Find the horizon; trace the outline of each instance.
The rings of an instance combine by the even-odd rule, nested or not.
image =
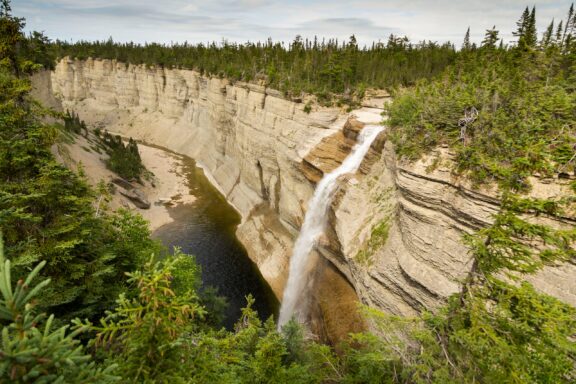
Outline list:
[[[553,18],[556,22],[565,17],[572,1],[538,1],[532,4],[514,0],[501,4],[493,0],[453,2],[442,0],[432,5],[424,0],[401,1],[397,0],[381,2],[369,0],[359,0],[350,2],[318,0],[306,2],[299,0],[284,4],[276,0],[217,0],[204,5],[199,1],[170,0],[161,4],[148,0],[86,1],[54,0],[47,3],[40,0],[22,0],[12,4],[13,15],[26,18],[25,32],[42,31],[51,39],[71,42],[84,41],[105,41],[111,37],[115,42],[153,43],[166,44],[228,42],[233,43],[264,42],[271,38],[274,42],[290,43],[298,34],[304,39],[336,39],[346,42],[354,34],[360,47],[369,46],[374,42],[386,42],[390,34],[408,37],[411,42],[433,41],[440,44],[449,42],[459,48],[468,27],[470,27],[472,42],[479,43],[488,29],[495,25],[506,45],[515,40],[512,33],[524,8],[536,5],[537,25],[540,35]],[[325,17],[327,8],[331,17]]]

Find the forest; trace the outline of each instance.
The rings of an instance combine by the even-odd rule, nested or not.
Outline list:
[[[53,43],[40,33],[23,34],[25,20],[13,15],[8,0],[0,1],[0,233],[0,383],[574,383],[576,379],[576,308],[536,290],[521,277],[560,262],[576,262],[576,229],[533,223],[534,216],[564,220],[574,209],[574,196],[549,201],[528,197],[530,175],[548,176],[574,173],[575,113],[576,16],[572,6],[565,20],[550,25],[540,38],[536,29],[536,8],[526,8],[518,20],[515,45],[503,45],[495,28],[489,29],[480,47],[470,43],[468,32],[459,51],[452,44],[414,43],[392,36],[386,45],[358,48],[353,38],[347,43],[294,40],[288,48],[279,43],[161,46],[105,42]],[[193,68],[210,75],[245,81],[262,81],[294,98],[304,92],[317,95],[318,100],[359,97],[365,88],[389,88],[395,99],[389,107],[391,137],[398,154],[409,162],[426,155],[439,146],[446,146],[455,153],[455,173],[478,184],[496,183],[502,196],[502,207],[491,225],[465,237],[473,263],[460,291],[452,296],[443,308],[411,318],[402,318],[363,308],[371,331],[351,335],[338,347],[319,343],[293,320],[279,332],[273,318],[263,321],[255,313],[251,296],[233,330],[221,328],[215,299],[200,292],[201,271],[193,257],[176,251],[173,256],[150,236],[146,221],[127,210],[96,212],[97,194],[83,177],[58,164],[49,148],[61,139],[71,116],[48,110],[32,98],[29,74],[54,65],[54,60],[62,56],[112,58],[128,63]]]
[[[378,42],[369,47],[359,47],[354,36],[347,41],[340,42],[336,39],[310,40],[298,36],[289,45],[271,41],[240,44],[228,42],[192,45],[187,43],[167,45],[153,44],[117,43],[112,40],[97,42],[80,41],[75,43],[59,41],[49,44],[48,50],[53,57],[60,58],[67,56],[80,59],[91,57],[116,60],[125,63],[197,70],[202,74],[227,78],[232,81],[258,82],[283,92],[285,96],[299,101],[304,94],[313,94],[322,105],[342,104],[353,105],[362,98],[367,87],[385,88],[412,85],[417,79],[434,77],[455,60],[456,52],[451,44],[439,44],[431,41],[414,44],[404,37],[391,35],[386,43]]]
[[[541,37],[537,36],[535,9],[526,9],[518,21],[516,33],[517,43],[509,48],[499,44],[498,31],[493,28],[487,31],[482,45],[478,48],[472,47],[466,39],[455,63],[433,80],[422,80],[414,87],[397,91],[395,101],[389,108],[390,124],[393,129],[393,140],[400,155],[414,160],[434,148],[444,145],[456,152],[457,172],[471,179],[476,183],[498,183],[503,190],[526,191],[530,189],[528,178],[534,174],[544,177],[574,174],[576,142],[574,81],[576,74],[576,16],[571,6],[566,21],[551,22]],[[464,125],[466,110],[475,109],[475,116]]]

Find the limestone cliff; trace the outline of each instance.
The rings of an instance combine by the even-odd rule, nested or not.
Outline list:
[[[322,108],[306,113],[303,105],[286,100],[276,92],[253,84],[230,83],[224,79],[204,77],[193,71],[128,65],[108,60],[91,60],[81,61],[65,59],[59,62],[51,77],[51,84],[54,95],[61,100],[64,108],[74,109],[87,123],[158,145],[193,158],[205,169],[206,174],[242,215],[243,221],[236,233],[276,294],[281,297],[294,235],[300,226],[306,204],[313,192],[313,184],[307,181],[300,169],[301,160],[322,139],[339,131],[347,118],[337,108]]]
[[[500,206],[496,189],[472,187],[466,180],[456,178],[451,171],[453,166],[450,152],[443,149],[415,163],[398,162],[391,143],[386,143],[380,160],[373,165],[365,176],[347,185],[346,190],[333,205],[334,232],[332,241],[337,243],[323,249],[324,256],[335,263],[353,284],[357,293],[364,303],[398,315],[412,315],[424,308],[432,309],[442,304],[447,296],[457,291],[471,264],[471,259],[467,248],[462,241],[463,234],[473,232],[489,224]],[[536,275],[526,278],[542,291],[557,297],[572,305],[576,305],[576,264],[566,263],[551,267],[547,267]],[[569,182],[560,180],[539,180],[532,178],[532,197],[550,198],[570,195]],[[575,217],[566,217],[561,221],[548,222],[555,226],[576,226]]]
[[[88,123],[159,145],[194,158],[200,163],[214,183],[244,217],[237,234],[277,295],[281,296],[295,234],[300,226],[316,181],[326,172],[336,167],[349,151],[362,124],[380,122],[381,99],[354,113],[355,119],[334,108],[317,108],[307,115],[303,105],[284,99],[276,92],[254,84],[230,83],[226,79],[206,78],[193,71],[128,65],[108,60],[91,60],[81,61],[64,59],[58,64],[51,77],[52,90],[66,108],[73,108]],[[318,252],[332,263],[319,262],[316,282],[320,282],[313,298],[321,308],[323,292],[337,291],[337,304],[344,315],[353,307],[349,299],[355,293],[366,303],[396,314],[412,314],[423,308],[434,308],[459,288],[459,281],[466,273],[471,260],[460,236],[489,223],[491,215],[499,208],[495,192],[477,190],[454,178],[443,163],[432,168],[430,159],[413,164],[398,163],[391,143],[385,143],[385,133],[374,144],[358,174],[344,177],[330,213],[330,224]],[[576,306],[576,266],[567,264],[546,270],[532,279],[539,288]],[[562,186],[549,186],[546,193],[562,193]],[[346,276],[347,284],[335,283],[337,275]],[[325,321],[323,327],[333,326],[333,322]],[[323,313],[335,312],[334,307]],[[326,332],[338,333],[338,329]]]

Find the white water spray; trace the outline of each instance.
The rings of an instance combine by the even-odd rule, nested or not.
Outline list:
[[[279,329],[284,325],[295,315],[300,322],[305,320],[305,308],[296,308],[303,300],[304,289],[308,282],[308,272],[307,268],[308,258],[319,237],[323,233],[326,220],[327,211],[337,186],[337,179],[344,174],[356,172],[375,138],[385,128],[377,125],[368,125],[363,128],[351,153],[338,168],[325,175],[318,184],[312,198],[309,203],[305,218],[298,237],[296,241],[290,263],[288,282],[285,288],[279,316],[278,325]]]

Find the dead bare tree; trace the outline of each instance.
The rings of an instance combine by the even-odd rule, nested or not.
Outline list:
[[[573,165],[576,158],[576,144],[575,144],[572,149],[573,149],[574,153],[570,159],[564,164],[559,167],[558,170],[559,177],[563,176],[567,177],[568,172],[568,168],[572,163]]]
[[[460,128],[460,139],[464,144],[466,137],[466,132],[468,124],[472,123],[473,122],[477,119],[478,115],[478,110],[473,106],[464,110],[464,117],[458,120],[458,125]]]

